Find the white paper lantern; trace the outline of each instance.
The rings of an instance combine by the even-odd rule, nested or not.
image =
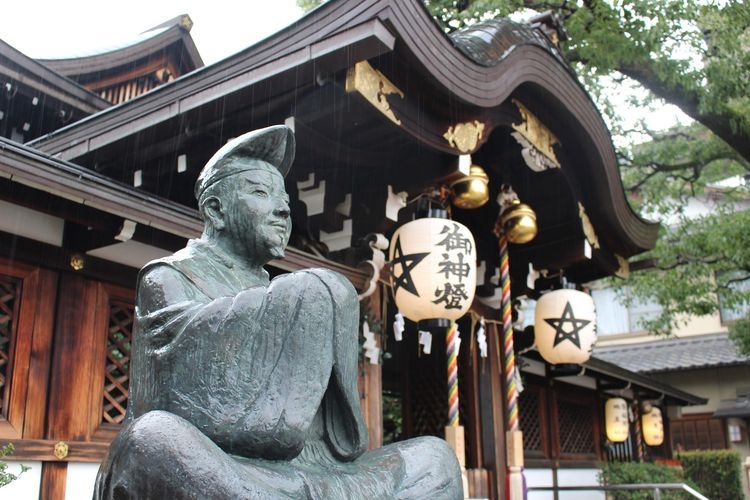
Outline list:
[[[594,302],[591,296],[583,292],[571,289],[560,289],[545,294],[538,300],[535,310],[535,335],[537,348],[543,358],[551,364],[580,364],[586,362],[590,357],[592,348],[596,340],[596,318]]]
[[[615,443],[623,442],[628,438],[629,432],[628,407],[626,400],[622,398],[611,398],[606,401],[605,408],[605,421],[606,435],[608,440]]]
[[[448,219],[422,218],[409,222],[398,229],[391,238],[390,256],[394,299],[398,308],[404,316],[415,322],[430,319],[458,319],[466,313],[473,300],[476,283],[476,250],[473,236],[466,226]]]
[[[644,442],[649,446],[659,446],[663,443],[664,437],[664,432],[662,414],[661,409],[657,407],[653,407],[650,412],[642,415],[642,429]]]

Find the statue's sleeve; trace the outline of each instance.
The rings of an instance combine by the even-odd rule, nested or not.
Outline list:
[[[172,266],[161,263],[144,268],[140,276],[136,302],[134,335],[132,352],[131,381],[128,413],[135,417],[153,409],[171,409],[172,403],[168,398],[175,395],[166,393],[175,388],[164,389],[165,380],[159,380],[178,365],[190,362],[190,355],[200,343],[199,339],[211,336],[221,327],[236,306],[234,297],[219,297],[211,299],[202,292],[183,274]]]
[[[180,338],[191,330],[208,328],[213,329],[223,321],[232,305],[233,297],[219,297],[212,300],[198,289],[186,276],[172,266],[162,264],[145,269],[139,280],[136,308],[136,324],[138,328],[139,339],[154,349],[169,349],[180,343]]]

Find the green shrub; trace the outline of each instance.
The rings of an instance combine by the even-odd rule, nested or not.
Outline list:
[[[741,458],[737,452],[728,450],[713,450],[711,451],[701,451],[681,452],[678,457],[682,463],[685,476],[691,480],[702,494],[713,500],[735,500],[743,497],[741,479]]]
[[[649,463],[623,462],[610,462],[603,466],[599,475],[600,483],[608,485],[654,483],[682,483],[686,481],[680,469],[659,464]],[[636,491],[614,491],[608,493],[613,500],[652,500],[654,496],[653,490],[640,490]],[[671,490],[661,491],[661,499],[666,500],[686,499],[690,498],[685,492]]]

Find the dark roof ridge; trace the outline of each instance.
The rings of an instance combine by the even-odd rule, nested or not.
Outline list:
[[[194,23],[191,18],[188,14],[181,14],[175,17],[143,31],[142,34],[147,33],[151,31],[157,30],[174,26],[181,28],[188,32],[192,29]]]
[[[181,15],[141,33],[142,36],[154,32],[151,36],[145,36],[131,44],[82,56],[55,58],[40,58],[35,60],[60,74],[74,75],[106,70],[149,55],[177,42],[182,42],[189,57],[189,66],[194,66],[193,69],[202,67],[204,63],[189,33],[193,21],[186,15]],[[186,17],[187,22],[183,22]]]
[[[458,49],[478,64],[489,67],[498,65],[514,47],[522,45],[534,45],[547,51],[568,69],[574,77],[575,75],[560,50],[539,27],[514,21],[508,18],[483,20],[458,31],[451,33],[449,37]]]
[[[53,70],[36,60],[27,56],[14,47],[0,39],[0,66],[5,66],[7,61],[29,75],[48,84],[67,94],[69,102],[66,104],[73,105],[87,113],[94,113],[107,108],[112,105],[95,93],[90,91],[73,80]],[[64,98],[55,97],[59,100],[65,100]],[[12,70],[14,68],[6,68]]]

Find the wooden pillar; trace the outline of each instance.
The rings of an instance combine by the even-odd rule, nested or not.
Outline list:
[[[43,438],[45,434],[46,403],[48,395],[50,365],[52,356],[51,349],[53,336],[54,314],[58,281],[58,273],[40,268],[37,296],[38,298],[34,312],[34,323],[29,362],[28,382],[23,432],[23,439],[34,439]]]
[[[469,452],[466,457],[466,461],[469,468],[482,468],[482,442],[480,416],[480,383],[479,379],[481,362],[474,333],[467,329],[466,333],[462,333],[463,342],[459,357],[459,373],[462,398],[467,398],[464,403],[465,413],[464,415],[466,438],[468,444]]]
[[[493,323],[488,323],[487,328],[488,355],[486,364],[479,377],[481,398],[480,408],[482,427],[483,466],[489,470],[492,476],[490,483],[492,498],[503,500],[505,495],[506,458],[505,435],[505,418],[502,364],[502,345],[498,326]]]
[[[42,466],[40,494],[40,500],[65,500],[65,496],[67,469],[67,462],[44,462]]]
[[[368,429],[369,439],[369,449],[381,448],[383,441],[383,418],[382,395],[382,364],[372,364],[366,358],[361,361],[360,379],[359,383],[362,412]],[[378,287],[365,303],[361,303],[361,307],[366,307],[371,326],[377,321],[381,321],[381,301],[382,285],[378,285]],[[378,346],[382,349],[382,336],[378,341]]]
[[[52,355],[45,439],[68,442],[89,440],[91,432],[90,387],[94,364],[100,360],[96,359],[96,342],[101,337],[96,335],[97,302],[100,285],[79,275],[67,273],[61,275]],[[41,498],[45,500],[63,500],[65,491],[67,463],[63,461],[47,461],[42,466]]]
[[[373,365],[366,361],[364,373],[365,381],[365,388],[367,412],[367,417],[366,422],[369,435],[369,449],[373,449],[381,447],[383,442],[383,419],[382,396],[382,368],[380,364]]]

